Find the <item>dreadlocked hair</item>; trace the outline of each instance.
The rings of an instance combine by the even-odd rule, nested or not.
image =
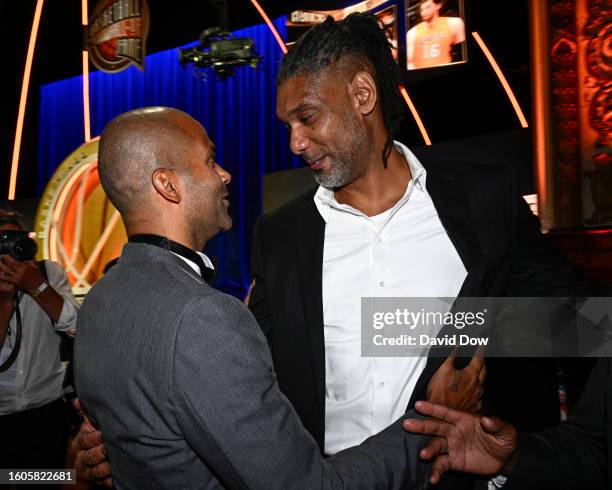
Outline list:
[[[277,85],[293,77],[305,75],[314,76],[331,64],[345,57],[355,57],[371,65],[374,70],[374,76],[378,89],[383,119],[388,135],[382,154],[383,163],[386,169],[388,158],[393,147],[393,137],[397,134],[403,114],[399,89],[399,68],[392,55],[391,46],[374,15],[363,13],[354,13],[337,22],[331,17],[307,31],[295,44],[284,58],[277,76]]]

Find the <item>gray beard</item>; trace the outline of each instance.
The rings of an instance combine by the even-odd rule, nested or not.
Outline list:
[[[321,170],[315,170],[314,175],[316,182],[328,189],[336,189],[345,186],[351,182],[351,175],[357,155],[364,154],[361,150],[367,143],[368,139],[368,135],[363,125],[359,124],[354,115],[347,110],[347,114],[343,116],[345,131],[345,137],[340,147],[345,148],[345,151],[336,153],[337,160],[332,160],[329,171],[325,173]]]
[[[321,170],[314,170],[314,178],[318,184],[328,189],[333,189],[341,187],[349,183],[350,179],[351,166],[345,162],[333,161],[329,172],[326,173]]]

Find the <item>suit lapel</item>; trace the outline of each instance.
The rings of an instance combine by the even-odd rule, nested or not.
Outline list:
[[[474,284],[474,278],[469,277],[476,273],[480,263],[481,253],[477,237],[472,230],[474,219],[470,210],[468,198],[460,182],[454,176],[442,174],[436,167],[432,166],[427,168],[427,189],[431,197],[439,217],[452,243],[459,255],[466,269],[468,274],[459,294],[464,296],[467,291],[475,291],[472,287],[468,288],[468,284]]]
[[[443,164],[431,162],[426,156],[419,155],[419,159],[427,171],[426,188],[431,197],[441,222],[466,269],[467,275],[459,293],[461,297],[480,296],[485,270],[482,254],[477,235],[473,230],[475,221],[470,208],[468,197],[460,180],[445,169]],[[429,357],[425,368],[418,380],[410,400],[408,408],[412,407],[417,400],[424,398],[425,390],[430,378],[436,371],[444,360],[439,349],[435,357]],[[454,327],[448,326],[441,330],[439,337],[448,334]]]
[[[297,254],[302,297],[303,316],[308,342],[308,347],[312,365],[312,370],[319,408],[324,412],[325,376],[325,360],[323,314],[322,289],[322,272],[325,223],[317,210],[312,197],[302,204],[298,214]]]

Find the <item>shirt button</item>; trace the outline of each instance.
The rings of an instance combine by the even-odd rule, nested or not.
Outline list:
[[[380,287],[385,287],[385,283],[384,281],[380,281],[379,284]]]
[[[379,243],[382,243],[383,242],[383,238],[379,236],[377,239],[378,244]]]
[[[385,383],[384,382],[380,382],[379,384],[378,382],[378,387],[379,389],[383,389],[385,387]]]

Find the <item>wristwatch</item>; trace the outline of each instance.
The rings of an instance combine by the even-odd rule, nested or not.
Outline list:
[[[30,291],[29,292],[30,296],[34,298],[36,297],[44,291],[48,287],[48,283],[44,280],[38,287]]]
[[[491,481],[496,489],[501,489],[507,481],[507,477],[503,475],[499,474],[494,477],[493,477]]]

